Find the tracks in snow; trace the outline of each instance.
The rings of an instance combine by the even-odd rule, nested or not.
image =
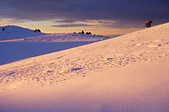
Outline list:
[[[21,69],[15,69],[11,71],[9,71],[1,72],[0,79],[0,85],[3,85],[1,89],[1,90],[5,90],[14,89],[20,87],[24,88],[25,86],[28,87],[35,87],[41,85],[41,86],[51,84],[56,84],[56,85],[65,80],[78,76],[85,77],[87,73],[92,72],[94,72],[100,70],[104,68],[109,68],[126,66],[126,65],[138,62],[148,62],[160,59],[161,58],[168,56],[169,54],[168,52],[167,52],[160,55],[147,57],[139,56],[117,56],[115,55],[108,57],[99,56],[88,59],[82,58],[77,57],[71,60],[67,59],[68,60],[61,60],[48,63],[40,64],[23,68]]]
[[[44,86],[42,85],[54,84],[56,85],[64,81],[78,76],[85,77],[88,73],[98,71],[102,69],[107,68],[122,67],[131,64],[141,62],[149,62],[157,60],[165,57],[169,57],[169,39],[167,38],[163,39],[163,38],[156,40],[143,40],[141,41],[136,39],[130,38],[120,38],[118,41],[118,38],[114,40],[112,39],[101,42],[95,43],[94,44],[80,47],[64,51],[55,53],[50,57],[50,55],[46,55],[45,58],[40,58],[42,57],[36,58],[34,62],[29,60],[22,61],[27,64],[16,64],[16,66],[9,65],[6,67],[0,68],[0,91],[13,89],[23,87],[21,88],[29,87]]]

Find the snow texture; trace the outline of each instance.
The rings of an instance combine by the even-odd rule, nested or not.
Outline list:
[[[148,28],[121,36],[117,38],[108,39],[90,44],[65,50],[44,55],[26,59],[12,63],[0,66],[0,98],[2,99],[0,102],[0,106],[3,111],[26,111],[38,111],[69,112],[168,112],[169,96],[169,80],[169,68],[169,23],[165,23],[151,28]],[[31,41],[37,40],[33,37]]]

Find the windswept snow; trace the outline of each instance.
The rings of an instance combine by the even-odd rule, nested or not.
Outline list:
[[[78,111],[83,112],[168,112],[169,96],[168,92],[169,88],[169,60],[169,22],[155,27],[145,29],[121,36],[117,38],[110,39],[74,48],[53,53],[31,58],[0,66],[0,100],[1,98],[0,105],[3,111],[41,111],[74,112]]]

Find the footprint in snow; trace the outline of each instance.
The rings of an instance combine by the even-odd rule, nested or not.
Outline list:
[[[73,68],[72,67],[71,72],[81,70],[83,68]]]

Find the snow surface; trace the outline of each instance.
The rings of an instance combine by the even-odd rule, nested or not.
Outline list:
[[[40,36],[44,35],[44,33],[36,32],[35,32],[32,30],[25,28],[24,28],[17,26],[1,26],[0,29],[0,40],[4,40],[17,39],[25,38],[29,37]],[[3,31],[2,28],[6,29]]]
[[[0,42],[67,42],[86,41],[97,41],[107,39],[109,39],[109,37],[96,35],[79,34],[77,32],[76,34],[72,33],[48,33],[34,32],[34,30],[29,30],[31,29],[24,28],[17,26],[3,26],[1,27],[0,28]],[[6,29],[3,32],[2,28]]]
[[[109,39],[78,47],[65,50],[44,55],[26,59],[12,63],[3,65],[0,66],[0,111],[5,112],[35,112],[40,111],[49,112],[168,112],[169,110],[169,55],[169,22],[155,27],[148,28],[115,38]]]
[[[23,59],[32,57],[46,54],[50,53],[67,49],[75,47],[80,46],[94,42],[92,41],[88,41],[86,42],[1,42],[0,45],[0,65],[1,65],[16,61]]]
[[[107,39],[111,38],[109,37],[94,35],[79,34],[67,33],[52,33],[54,34],[45,33],[35,32],[32,30],[16,26],[2,26],[4,27],[0,27],[0,54],[1,52],[0,61],[0,65],[6,64],[12,62],[23,59],[32,57],[46,54],[71,48],[75,47],[80,46],[98,41],[106,39]],[[5,28],[5,31],[2,30],[2,28]]]
[[[108,37],[96,35],[81,34],[65,33],[55,33],[51,34],[47,34],[42,36],[34,37],[26,39],[26,42],[77,42],[92,41],[97,41],[111,38],[109,37]]]

